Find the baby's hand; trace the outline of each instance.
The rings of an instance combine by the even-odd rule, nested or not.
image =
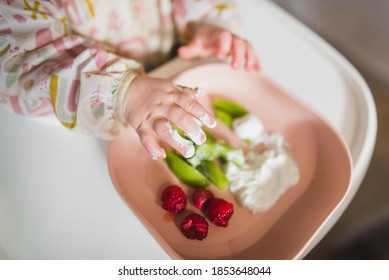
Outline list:
[[[249,71],[254,70],[258,71],[260,67],[259,61],[254,51],[252,46],[249,42],[230,32],[217,26],[205,24],[198,28],[192,39],[187,46],[183,46],[178,49],[178,53],[182,58],[189,59],[197,57],[205,57],[211,55],[216,55],[217,58],[224,59],[229,56],[232,56],[232,60],[231,64],[234,69],[238,69],[243,62],[246,70]]]
[[[141,142],[153,159],[161,159],[166,157],[166,153],[159,143],[158,138],[163,140],[187,158],[193,156],[195,149],[193,143],[199,145],[205,142],[206,136],[194,119],[196,119],[209,128],[216,127],[216,121],[196,99],[200,93],[195,89],[181,90],[167,80],[145,76],[141,76],[134,79],[128,90],[125,105],[125,118],[134,128],[138,134]],[[192,141],[183,138],[173,129],[171,124],[175,125],[184,131],[184,132]]]

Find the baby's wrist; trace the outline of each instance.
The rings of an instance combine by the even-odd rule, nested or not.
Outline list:
[[[120,122],[124,125],[126,126],[129,124],[126,110],[129,97],[129,89],[131,84],[136,77],[138,77],[138,74],[132,71],[130,71],[125,74],[124,75],[118,87],[115,95],[114,110],[114,117]]]

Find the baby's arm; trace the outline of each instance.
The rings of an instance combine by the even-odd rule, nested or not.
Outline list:
[[[2,32],[1,43],[6,46],[7,52],[0,57],[1,66],[0,79],[0,101],[17,113],[25,115],[44,115],[54,112],[59,120],[64,126],[83,132],[92,133],[101,138],[109,138],[118,133],[123,126],[117,119],[121,109],[121,103],[125,90],[119,92],[118,88],[125,77],[137,76],[142,70],[141,65],[133,60],[122,58],[106,51],[98,45],[88,41],[82,37],[71,33],[71,25],[60,1],[30,1],[16,0],[7,5],[4,0],[0,5],[1,11]],[[87,7],[76,7],[80,10]]]
[[[156,79],[143,75],[142,67],[136,60],[126,59],[107,51],[98,44],[72,32],[72,24],[68,20],[68,12],[76,15],[75,25],[79,16],[92,11],[90,6],[81,7],[78,5],[87,5],[87,1],[68,1],[65,9],[60,1],[34,1],[34,6],[30,6],[31,0],[15,0],[8,5],[4,1],[0,3],[0,29],[1,35],[0,50],[0,101],[17,113],[25,115],[46,115],[54,112],[63,125],[74,130],[91,133],[101,138],[111,138],[128,125],[132,126],[137,132],[145,148],[154,159],[165,158],[165,153],[159,142],[160,138],[187,157],[194,153],[193,143],[180,137],[172,128],[171,124],[178,125],[195,143],[200,144],[205,141],[205,135],[192,117],[200,119],[205,126],[214,127],[215,121],[195,99],[197,90],[182,91],[166,80]]]

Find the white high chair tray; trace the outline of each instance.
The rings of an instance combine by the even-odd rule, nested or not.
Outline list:
[[[170,259],[167,254],[123,202],[112,185],[107,168],[107,143],[88,136],[82,135],[66,130],[56,120],[49,118],[29,119],[15,115],[0,107],[0,201],[0,259]],[[353,160],[353,175],[351,185],[340,203],[317,231],[294,258],[301,259],[320,241],[342,214],[358,189],[368,167],[374,147],[377,127],[375,106],[369,89],[360,74],[335,50],[306,27],[269,1],[238,1],[245,24],[240,34],[251,41],[261,59],[263,73],[322,114],[336,128],[347,144]],[[153,72],[155,76],[169,77],[200,62],[189,62],[175,59]]]

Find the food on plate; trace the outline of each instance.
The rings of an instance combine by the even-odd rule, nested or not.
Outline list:
[[[266,211],[275,204],[282,194],[291,187],[297,184],[299,180],[299,172],[297,164],[285,150],[285,141],[283,135],[276,133],[268,133],[264,131],[264,126],[259,118],[251,114],[248,114],[240,118],[235,119],[233,123],[233,129],[236,135],[241,139],[246,140],[251,148],[245,155],[245,163],[240,167],[233,164],[227,163],[226,174],[231,183],[229,189],[234,195],[240,205],[247,208],[253,213]],[[264,146],[263,152],[258,152],[257,147],[260,145]]]
[[[214,141],[211,136],[203,145],[197,146],[196,151],[194,156],[188,159],[184,159],[174,152],[168,151],[167,154],[166,161],[171,171],[183,182],[192,187],[205,187],[212,183],[220,189],[226,189],[229,185],[229,181],[222,169],[225,162],[232,162],[240,167],[244,162],[244,155],[242,150],[234,148],[221,141]],[[223,164],[218,160],[223,159]]]
[[[161,198],[162,204],[162,208],[169,212],[173,214],[178,214],[184,211],[187,205],[187,196],[181,187],[180,187],[176,185],[170,185],[165,188],[162,193]]]
[[[233,118],[233,117],[224,111],[217,109],[214,110],[214,111],[216,118],[222,122],[223,123],[230,127],[232,126]]]
[[[265,127],[260,118],[253,114],[243,107],[231,101],[217,99],[214,103],[214,111],[220,110],[223,114],[218,113],[217,116],[221,115],[223,118],[228,119],[225,115],[229,115],[230,118],[227,123],[220,119],[223,122],[227,124],[238,138],[244,140],[248,145],[249,149],[244,156],[244,163],[240,165],[234,164],[231,161],[227,162],[225,173],[230,182],[229,188],[240,205],[247,208],[253,213],[265,211],[272,207],[286,190],[295,185],[299,180],[299,171],[296,163],[285,150],[285,141],[283,135],[276,133],[266,133]]]
[[[208,218],[209,218],[212,223],[218,226],[223,227],[227,227],[228,223],[234,212],[233,205],[233,204],[221,198],[214,198],[210,200],[206,210]]]
[[[196,213],[191,213],[183,220],[180,226],[181,230],[182,233],[189,239],[193,239],[202,240],[207,237],[208,231],[208,223],[204,217],[203,216]]]
[[[215,99],[213,103],[214,109],[220,113],[220,111],[221,111],[229,115],[233,119],[244,116],[250,112],[247,109],[236,103],[235,102],[223,99]]]
[[[183,159],[178,155],[170,151],[166,151],[166,161],[170,169],[175,175],[179,179],[186,184],[193,187],[205,187],[209,185],[210,181],[199,171],[194,167],[189,164]]]
[[[221,190],[223,190],[229,187],[230,183],[229,179],[227,178],[225,174],[221,169],[216,161],[213,161],[203,160],[199,166],[198,167],[199,171],[204,175],[216,186]]]
[[[207,139],[205,143],[201,145],[196,147],[196,149],[195,153],[193,157],[187,159],[186,161],[194,167],[198,167],[201,163],[201,162],[205,160],[212,161],[220,157],[224,151],[224,147],[218,142],[211,140]]]
[[[210,200],[210,199],[214,198],[214,194],[209,190],[208,189],[198,188],[193,191],[192,197],[192,201],[195,206],[196,207],[201,210],[202,210],[206,209],[207,205]]]
[[[260,119],[253,114],[249,113],[241,117],[234,119],[232,124],[232,128],[234,133],[238,138],[246,141],[250,146],[254,146],[265,141],[266,135],[264,126]]]
[[[227,227],[230,219],[233,213],[233,204],[221,198],[215,198],[214,194],[210,190],[203,188],[196,188],[192,194],[192,202],[196,208],[200,209],[209,219],[214,224],[221,227]],[[177,215],[185,211],[188,201],[187,196],[182,188],[177,185],[169,185],[163,189],[161,196],[162,208],[169,212],[169,215]],[[187,215],[180,225],[181,232],[189,239],[193,239],[202,240],[207,237],[208,231],[208,223],[205,217],[196,213],[192,213]]]
[[[215,198],[214,194],[210,190],[203,188],[196,188],[192,194],[192,201],[193,205],[204,213],[213,224],[222,227],[227,227],[230,219],[233,213],[233,204],[221,198]],[[169,212],[168,214],[172,216],[168,219],[164,216],[167,220],[172,221],[173,215],[177,215],[184,212],[188,201],[187,196],[182,188],[177,185],[169,185],[163,189],[161,196],[162,208]],[[202,240],[207,237],[208,231],[208,223],[205,217],[196,213],[192,213],[187,215],[180,225],[181,232],[189,239],[193,239]]]
[[[212,183],[221,190],[229,190],[234,196],[239,205],[248,209],[253,213],[266,211],[276,203],[283,193],[291,187],[297,184],[300,177],[298,167],[296,163],[286,150],[284,137],[278,133],[269,133],[259,117],[250,112],[242,106],[232,101],[220,99],[214,100],[213,106],[217,116],[221,116],[225,119],[231,130],[237,137],[247,143],[247,148],[245,152],[228,144],[222,139],[217,139],[207,131],[207,141],[201,145],[197,146],[193,156],[185,159],[173,152],[167,152],[166,160],[172,172],[183,182],[192,187],[206,187]],[[215,220],[211,213],[211,222]],[[214,222],[220,226],[223,222]]]
[[[244,155],[242,150],[228,145],[224,141],[218,140],[220,141],[213,140],[214,138],[209,137],[205,143],[201,145],[196,147],[196,151],[193,157],[186,160],[189,163],[195,167],[199,166],[202,161],[213,161],[219,158],[223,159],[226,162],[232,162],[240,167],[244,162]],[[208,131],[207,135],[210,135]]]

